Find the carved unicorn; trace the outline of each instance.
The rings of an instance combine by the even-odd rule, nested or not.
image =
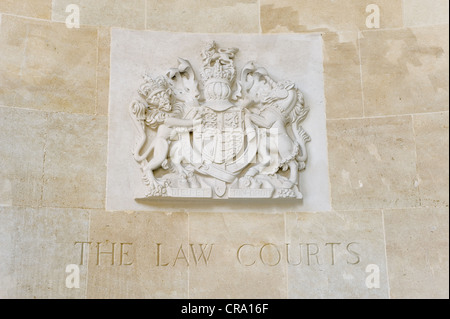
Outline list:
[[[260,142],[258,148],[258,152],[260,160],[257,164],[249,169],[243,180],[244,185],[248,187],[255,183],[254,177],[260,174],[266,174],[271,175],[276,174],[280,169],[286,172],[289,168],[290,176],[283,184],[283,188],[290,189],[299,183],[299,171],[304,169],[308,156],[306,144],[311,139],[299,124],[304,120],[310,110],[304,104],[303,94],[296,88],[294,83],[288,81],[276,82],[270,77],[265,69],[258,67],[251,61],[244,68],[241,75],[241,84],[248,99],[252,99],[259,109],[252,113],[247,109],[246,117],[260,129],[266,129],[270,134],[268,143],[261,143],[267,137],[260,134]],[[270,154],[276,154],[276,159]],[[272,166],[275,161],[276,165]]]

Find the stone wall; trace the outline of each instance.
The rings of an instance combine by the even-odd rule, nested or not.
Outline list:
[[[165,0],[0,0],[0,298],[449,298],[449,292],[449,105],[449,36],[448,0],[315,0]],[[111,27],[141,30],[212,33],[322,33],[324,47],[324,68],[330,184],[332,212],[275,211],[268,213],[238,213],[224,209],[223,213],[194,212],[189,210],[153,212],[112,212],[105,209]],[[70,4],[79,4],[81,23],[79,30],[66,28],[66,7]],[[366,25],[366,6],[376,4],[380,9],[380,28],[369,29]],[[66,267],[76,263],[80,270],[80,288],[68,289]],[[373,263],[380,272],[379,287],[368,287],[367,280]]]

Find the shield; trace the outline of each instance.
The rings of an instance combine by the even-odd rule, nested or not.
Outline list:
[[[202,162],[206,162],[225,166],[233,163],[236,159],[238,155],[244,151],[244,139],[245,141],[243,118],[243,112],[239,109],[235,110],[231,109],[224,112],[217,112],[211,109],[204,109],[202,113],[202,120],[201,129],[194,130],[194,134],[201,134],[193,138],[202,141],[198,144],[202,147],[200,151],[202,158]]]

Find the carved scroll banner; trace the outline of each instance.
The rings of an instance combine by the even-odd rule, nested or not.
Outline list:
[[[142,31],[112,30],[111,56],[107,204],[108,210],[150,210],[167,207],[177,207],[198,209],[214,200],[218,200],[214,206],[227,205],[234,208],[265,210],[281,206],[306,211],[322,211],[330,209],[325,106],[323,86],[322,40],[320,35],[212,35],[165,33]]]

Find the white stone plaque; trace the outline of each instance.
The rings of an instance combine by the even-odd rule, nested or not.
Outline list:
[[[325,106],[323,87],[322,39],[320,35],[212,35],[167,33],[113,29],[112,33],[111,58],[107,203],[107,210],[155,210],[169,207],[198,210],[221,211],[228,209],[251,211],[272,211],[278,208],[308,211],[325,211],[330,209]]]

